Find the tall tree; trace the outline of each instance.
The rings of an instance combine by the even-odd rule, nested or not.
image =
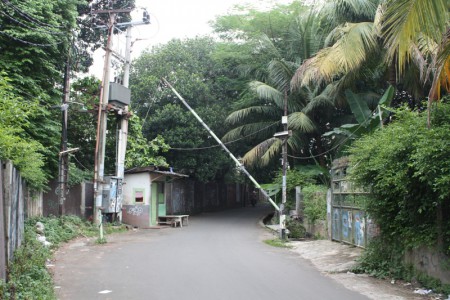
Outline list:
[[[147,51],[134,61],[130,78],[130,84],[133,95],[132,106],[137,115],[142,118],[144,136],[151,140],[160,134],[172,148],[165,156],[169,164],[177,169],[203,181],[215,179],[223,179],[227,170],[233,169],[232,164],[213,140],[186,108],[181,105],[175,95],[161,84],[161,78],[165,77],[189,103],[192,108],[198,113],[217,135],[222,135],[224,131],[224,119],[235,91],[232,87],[235,83],[227,68],[213,57],[218,45],[213,39],[205,37],[198,37],[193,39],[179,40],[172,40],[168,44],[159,46]]]
[[[385,45],[387,49],[387,59],[396,61],[399,75],[405,74],[405,70],[411,63],[417,65],[420,72],[420,76],[423,82],[431,82],[431,86],[428,93],[429,105],[432,101],[440,99],[442,86],[447,92],[450,91],[450,22],[449,13],[450,5],[448,1],[443,0],[429,1],[423,0],[413,1],[409,0],[393,1],[390,0],[386,2],[386,7],[383,19],[382,35],[385,41]],[[430,122],[430,116],[428,116],[428,122]]]
[[[293,131],[293,135],[289,138],[290,154],[309,156],[310,142],[315,139],[314,152],[322,152],[319,138],[324,117],[334,105],[324,93],[320,95],[321,90],[305,88],[291,89],[290,82],[295,71],[303,61],[311,57],[320,49],[324,28],[313,7],[304,6],[298,2],[285,6],[276,6],[268,12],[245,11],[235,16],[225,16],[218,19],[217,29],[223,36],[234,37],[233,32],[239,33],[241,51],[248,54],[250,58],[247,62],[247,67],[239,70],[253,70],[242,74],[253,79],[249,84],[248,91],[226,120],[233,128],[224,136],[224,140],[232,140],[252,135],[252,141],[257,144],[244,155],[244,162],[250,165],[265,165],[271,162],[280,151],[281,141],[273,137],[274,133],[281,130],[281,124],[280,119],[284,112],[284,100],[288,101],[289,129]],[[242,24],[230,21],[236,19],[242,20]],[[284,17],[277,19],[271,17],[279,15]],[[270,20],[266,22],[258,22],[259,19]],[[223,34],[225,29],[229,31],[228,35]],[[221,25],[228,23],[228,27]]]
[[[0,3],[0,46],[2,50],[0,54],[0,71],[11,79],[10,83],[14,88],[14,94],[25,103],[28,102],[39,101],[33,114],[28,117],[30,123],[23,134],[27,135],[30,140],[35,140],[45,146],[40,150],[45,158],[45,171],[50,176],[57,168],[57,156],[59,146],[60,136],[58,111],[51,108],[59,104],[62,95],[61,90],[64,67],[71,44],[72,30],[76,28],[77,7],[84,2],[80,0],[58,1],[30,0],[22,1],[11,1],[5,0]]]

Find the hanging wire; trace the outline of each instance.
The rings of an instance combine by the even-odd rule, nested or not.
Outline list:
[[[46,33],[52,35],[65,35],[65,33],[63,32],[50,31],[45,29],[46,28],[40,27],[39,26],[36,28],[24,23],[21,21],[13,17],[7,13],[3,11],[0,11],[0,13],[14,22],[24,27],[32,30],[36,30],[39,29],[38,32]]]
[[[20,9],[7,0],[3,0],[2,2],[14,9],[19,15],[23,16],[23,17],[31,22],[35,23],[36,25],[53,28],[66,28],[63,26],[59,26],[46,23],[40,21],[29,14],[24,12]]]
[[[70,157],[73,157],[78,164],[83,168],[85,169],[83,170],[89,171],[89,169],[82,164],[76,157],[74,154],[73,156]]]
[[[222,144],[227,145],[228,145],[236,142],[241,140],[258,133],[271,127],[275,125],[281,123],[278,121],[275,122],[263,128],[248,135],[242,137],[238,139],[224,143]],[[212,146],[196,148],[171,148],[168,150],[186,151],[190,151],[201,150],[210,149],[222,146],[220,145],[216,145]]]
[[[48,47],[55,46],[64,42],[65,41],[54,42],[56,43],[47,44],[35,43],[24,40],[13,36],[3,31],[0,31],[0,34],[10,38],[16,41],[20,42],[24,44],[40,47]]]

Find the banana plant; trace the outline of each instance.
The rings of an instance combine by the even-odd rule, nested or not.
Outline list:
[[[323,134],[322,137],[331,137],[342,136],[347,139],[347,142],[364,134],[372,132],[377,128],[383,127],[383,120],[392,112],[389,109],[390,102],[392,101],[395,91],[393,86],[389,86],[377,103],[377,106],[375,110],[371,110],[367,102],[361,94],[356,94],[349,90],[345,91],[347,101],[352,112],[355,118],[358,123],[347,124],[341,125],[341,126]]]

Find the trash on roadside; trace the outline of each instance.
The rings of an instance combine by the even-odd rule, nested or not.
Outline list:
[[[426,295],[430,294],[431,292],[432,294],[432,290],[420,289],[418,289],[414,291],[415,294]]]

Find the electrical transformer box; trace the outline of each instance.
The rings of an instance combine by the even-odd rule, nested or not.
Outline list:
[[[121,211],[123,198],[123,187],[122,189],[123,182],[123,178],[113,177],[104,177],[105,183],[103,187],[102,204],[103,209],[103,213],[117,213]]]
[[[130,104],[131,94],[131,92],[129,88],[127,88],[120,84],[115,82],[110,82],[109,91],[109,97],[108,102],[116,106],[124,107],[125,106]]]

